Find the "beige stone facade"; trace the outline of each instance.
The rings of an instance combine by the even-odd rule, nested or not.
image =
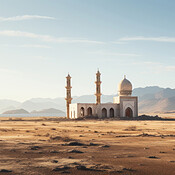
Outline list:
[[[118,88],[118,92],[119,96],[115,97],[114,96],[113,103],[101,103],[99,99],[101,98],[100,85],[101,84],[99,70],[96,75],[97,81],[95,82],[97,86],[96,91],[96,103],[83,103],[69,104],[69,115],[68,113],[69,118],[74,119],[83,117],[88,116],[102,118],[108,118],[127,117],[137,117],[138,115],[138,97],[134,96],[132,96],[132,85],[130,81],[126,79],[126,77],[121,81]],[[99,82],[100,82],[100,83],[96,83]]]

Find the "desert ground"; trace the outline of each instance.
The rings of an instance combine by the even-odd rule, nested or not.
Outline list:
[[[78,120],[67,121],[54,118],[11,118],[5,117],[0,119],[0,175],[15,175],[19,174],[24,175],[51,175],[62,174],[85,175],[111,175],[115,174],[134,175],[175,175],[175,121],[136,121],[88,120]]]

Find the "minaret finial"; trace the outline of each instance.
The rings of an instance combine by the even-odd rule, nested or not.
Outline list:
[[[124,79],[126,79],[126,75],[124,75]]]

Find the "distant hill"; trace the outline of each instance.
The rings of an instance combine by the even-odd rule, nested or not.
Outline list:
[[[145,113],[152,112],[166,112],[175,111],[175,89],[167,88],[161,88],[157,86],[149,86],[151,87],[139,88],[135,88],[133,91],[133,95],[139,97],[139,112]],[[18,102],[13,100],[0,100],[0,113],[2,113],[6,111],[19,109],[23,109],[30,112],[37,111],[43,112],[41,110],[50,109],[52,108],[64,112],[66,111],[66,106],[65,99],[64,97],[60,97],[58,98],[53,98],[55,99],[47,98],[33,98],[23,102],[23,103]],[[82,96],[73,96],[72,104],[73,103],[95,103],[95,96],[93,95],[84,95]],[[102,102],[105,103],[109,102],[113,102],[113,97],[117,95],[117,94],[113,95],[102,95]]]
[[[62,111],[57,109],[51,108],[49,109],[45,109],[38,111],[35,110],[30,113],[35,114],[57,114],[59,116],[65,116],[66,115],[65,112]]]
[[[3,113],[4,114],[29,114],[29,112],[23,109],[17,109],[15,110],[10,110]]]

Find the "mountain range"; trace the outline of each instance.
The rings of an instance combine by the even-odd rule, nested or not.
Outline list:
[[[158,112],[168,112],[175,111],[175,89],[167,88],[161,88],[157,86],[149,86],[151,87],[139,88],[135,88],[133,91],[133,96],[138,96],[139,100],[139,112],[141,113]],[[66,110],[65,98],[64,97],[60,97],[58,98],[53,98],[55,99],[47,98],[33,98],[23,102],[22,103],[17,101],[4,99],[5,100],[0,100],[0,113],[2,113],[13,110],[23,109],[29,112],[30,113],[39,112],[39,113],[47,111],[48,114],[49,109],[53,109],[49,112],[56,110],[60,110],[60,112],[65,112]],[[85,95],[81,96],[74,96],[72,102],[73,103],[94,103],[95,101],[95,96],[93,95]],[[113,94],[115,95],[102,95],[102,102],[105,103],[109,102],[113,102],[113,97],[117,95],[118,94]],[[54,111],[57,112],[59,111]]]

